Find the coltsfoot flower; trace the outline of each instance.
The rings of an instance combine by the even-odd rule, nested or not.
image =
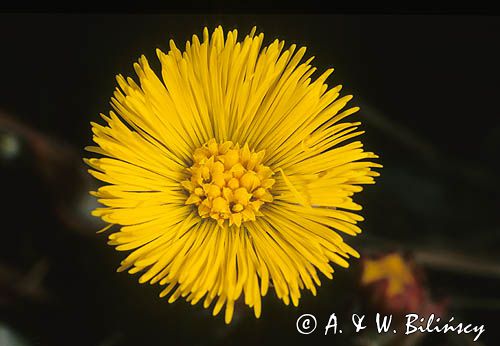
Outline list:
[[[364,151],[361,141],[345,142],[363,133],[357,130],[360,122],[341,122],[344,118],[358,111],[357,107],[342,110],[353,96],[340,97],[341,85],[329,89],[325,82],[333,68],[313,80],[312,57],[301,63],[306,50],[292,45],[284,51],[284,42],[277,40],[262,49],[263,34],[255,35],[255,28],[241,42],[237,42],[237,30],[230,31],[224,39],[223,28],[219,27],[211,34],[204,28],[202,43],[195,34],[182,53],[171,40],[168,54],[156,50],[161,64],[161,78],[151,69],[144,55],[134,66],[139,82],[117,75],[118,86],[111,103],[113,109],[108,116],[101,114],[106,125],[92,124],[94,146],[85,148],[101,157],[86,159],[92,175],[107,184],[92,192],[103,206],[92,213],[119,230],[109,236],[109,243],[121,251],[131,251],[117,270],[140,274],[139,282],[163,285],[160,297],[169,296],[170,303],[182,296],[193,305],[201,301],[206,309],[214,302],[213,314],[217,315],[224,306],[226,324],[231,321],[236,300],[241,296],[258,318],[261,314],[261,299],[271,286],[280,300],[297,306],[303,289],[309,289],[315,295],[320,282],[319,272],[331,280],[333,263],[347,268],[349,256],[359,257],[358,253],[343,241],[341,233],[354,236],[362,231],[356,224],[364,219],[354,212],[362,208],[352,200],[353,194],[362,190],[361,184],[372,184],[378,173],[371,169],[382,166],[365,159],[378,158],[374,153]]]

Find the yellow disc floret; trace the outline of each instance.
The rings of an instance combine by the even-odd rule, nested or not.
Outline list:
[[[201,147],[195,150],[193,156],[193,164],[188,170],[190,176],[189,180],[182,181],[182,186],[190,193],[184,204],[197,206],[199,217],[204,218],[213,218],[221,227],[227,219],[230,226],[235,225],[240,228],[241,223],[252,220],[261,215],[260,208],[267,202],[272,202],[273,198],[270,190],[276,180],[271,178],[273,171],[262,163],[265,151],[254,152],[250,150],[247,143],[241,149],[238,144],[234,145],[231,141],[217,143],[215,139],[211,139]]]

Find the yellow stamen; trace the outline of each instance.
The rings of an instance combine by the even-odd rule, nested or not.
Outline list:
[[[254,221],[261,214],[259,210],[266,203],[272,202],[273,198],[270,190],[274,183],[274,179],[269,179],[273,174],[272,170],[261,162],[264,156],[264,151],[256,152],[251,151],[246,143],[241,150],[238,144],[234,145],[230,140],[219,144],[215,139],[211,139],[204,145],[193,152],[193,164],[188,170],[191,175],[190,180],[182,181],[181,185],[189,194],[184,204],[196,206],[200,217],[214,219],[221,227],[227,219],[230,226],[235,225],[240,228],[241,223],[250,220]]]

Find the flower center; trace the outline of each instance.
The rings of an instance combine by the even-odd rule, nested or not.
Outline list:
[[[256,152],[250,151],[247,144],[242,148],[229,141],[218,144],[214,138],[201,147],[195,150],[193,156],[194,163],[187,171],[191,174],[190,179],[181,182],[182,186],[190,193],[185,203],[197,206],[200,217],[215,219],[221,227],[227,219],[230,226],[235,225],[240,228],[241,223],[250,220],[254,221],[256,217],[262,215],[258,210],[267,202],[272,202],[273,198],[270,192],[275,180],[270,178],[273,174],[271,169],[261,163],[265,151]]]

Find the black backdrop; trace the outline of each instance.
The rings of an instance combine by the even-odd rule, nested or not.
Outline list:
[[[85,145],[91,144],[90,121],[98,121],[98,114],[109,110],[108,102],[114,88],[116,73],[134,77],[132,63],[142,54],[155,61],[155,47],[167,51],[169,38],[173,38],[180,48],[195,33],[200,35],[204,25],[211,29],[220,24],[226,29],[238,28],[241,39],[254,25],[265,34],[267,44],[276,38],[308,47],[308,56],[314,55],[319,72],[333,65],[335,71],[328,81],[329,85],[344,84],[344,92],[356,96],[352,102],[363,109],[356,115],[367,131],[363,139],[367,148],[378,153],[385,167],[377,185],[368,187],[358,199],[365,207],[364,233],[352,242],[366,246],[381,241],[440,251],[450,251],[497,261],[500,242],[499,185],[500,118],[497,103],[500,92],[500,49],[500,19],[494,16],[396,15],[152,15],[2,14],[0,18],[1,66],[0,109],[12,118],[73,148],[81,157]],[[35,345],[168,345],[306,343],[317,339],[297,336],[294,320],[303,312],[317,311],[326,315],[342,303],[351,272],[340,270],[332,283],[324,279],[317,298],[306,294],[298,308],[282,306],[270,292],[264,301],[262,319],[256,320],[244,309],[229,328],[200,307],[192,308],[181,300],[172,305],[156,298],[159,288],[139,285],[132,276],[114,273],[122,255],[105,244],[105,236],[95,236],[92,228],[86,234],[69,231],[67,225],[54,216],[52,195],[58,184],[46,184],[26,143],[20,142],[26,151],[13,159],[3,159],[0,179],[2,195],[0,263],[21,273],[29,272],[41,260],[44,267],[43,285],[51,299],[33,301],[7,292],[0,307],[0,322],[13,328]],[[493,305],[482,303],[457,311],[466,319],[483,323],[490,327],[481,339],[486,345],[497,345],[498,339],[494,329],[497,322],[499,279],[485,275],[430,269],[428,273],[431,286],[441,294],[493,299]],[[317,338],[318,344],[333,343],[334,337]]]

